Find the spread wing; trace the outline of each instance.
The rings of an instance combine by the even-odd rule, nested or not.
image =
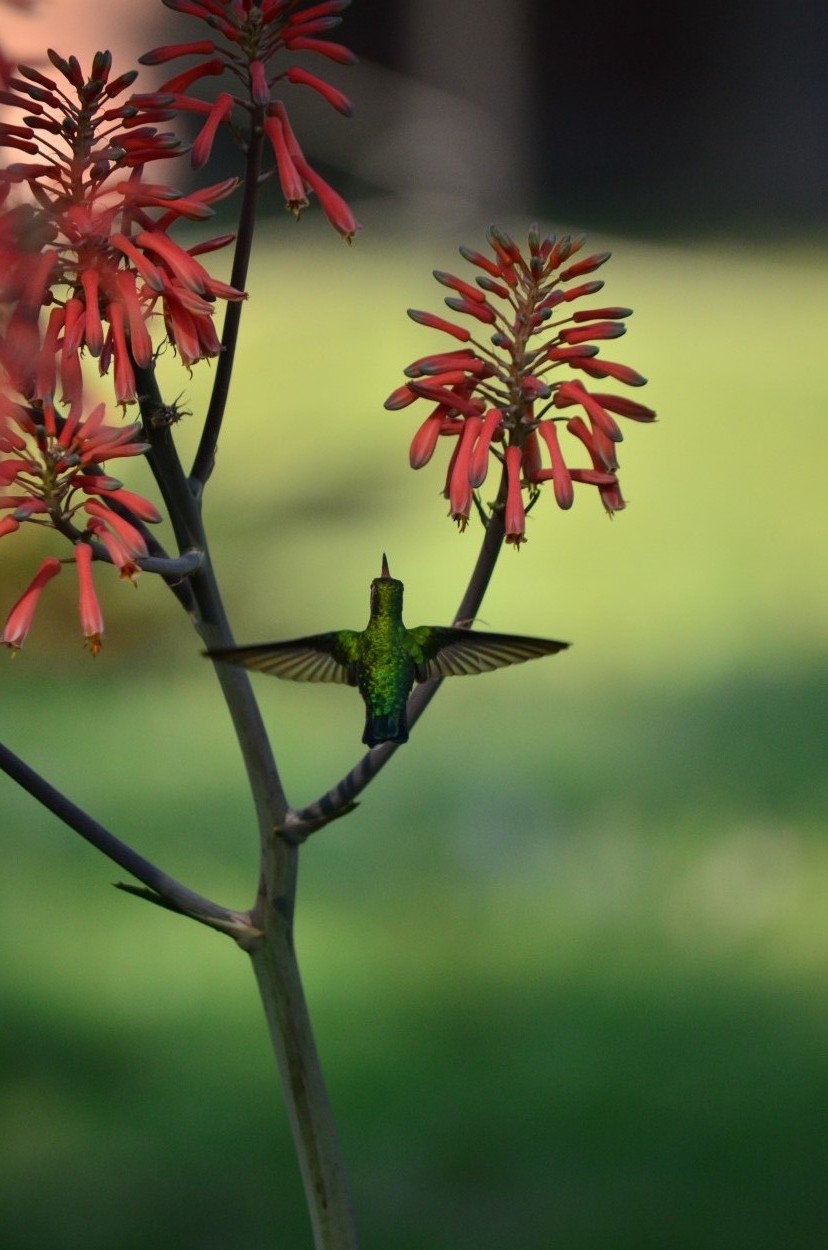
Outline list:
[[[353,686],[357,684],[357,642],[359,635],[356,631],[342,630],[290,640],[247,646],[210,649],[203,654],[211,658],[294,681],[346,683]]]
[[[568,647],[568,643],[545,639],[498,633],[479,632],[453,627],[422,627],[411,631],[420,654],[416,659],[416,676],[418,681],[451,676],[476,674],[556,653]]]

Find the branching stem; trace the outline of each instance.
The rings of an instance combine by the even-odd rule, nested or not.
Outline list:
[[[50,811],[87,841],[141,882],[174,910],[237,936],[251,932],[250,917],[245,913],[234,911],[196,893],[167,874],[113,834],[65,796],[4,745],[0,743],[0,768]]]

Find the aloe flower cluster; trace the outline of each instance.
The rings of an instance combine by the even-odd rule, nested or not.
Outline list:
[[[297,54],[312,54],[337,64],[350,65],[357,60],[348,48],[325,37],[342,22],[338,15],[351,0],[327,0],[307,5],[298,0],[162,0],[167,7],[199,20],[209,28],[210,37],[157,48],[138,59],[145,65],[158,65],[185,57],[194,57],[196,63],[165,82],[154,94],[139,97],[143,105],[197,114],[205,119],[192,148],[192,165],[199,169],[208,161],[219,125],[231,125],[236,107],[261,117],[261,125],[274,155],[279,182],[288,210],[297,217],[308,204],[308,193],[314,193],[331,225],[349,242],[360,227],[346,201],[310,166],[292,128],[285,105],[275,93],[283,83],[310,88],[338,112],[349,117],[353,106],[342,92],[306,68],[287,63]],[[208,102],[188,93],[195,84],[227,74],[241,85],[241,95],[222,89]]]
[[[123,577],[133,581],[139,570],[137,560],[149,553],[142,525],[162,520],[154,504],[122,486],[121,482],[102,471],[103,462],[145,453],[139,425],[107,425],[104,404],[100,403],[84,418],[77,404],[67,418],[59,417],[51,403],[27,404],[13,401],[8,394],[0,394],[0,537],[17,532],[25,522],[58,530],[73,542],[73,558],[78,572],[82,631],[93,654],[100,649],[104,623],[92,581],[91,562],[97,551],[104,551]],[[0,634],[1,642],[18,651],[31,625],[36,605],[45,584],[60,571],[61,561],[51,557],[43,561],[37,575],[11,611]]]
[[[592,276],[611,256],[606,251],[573,260],[585,242],[584,237],[541,237],[535,227],[530,231],[526,253],[505,233],[492,226],[488,233],[491,257],[462,246],[461,255],[479,271],[473,283],[443,271],[433,272],[438,282],[451,291],[445,305],[490,332],[490,346],[474,339],[467,326],[414,308],[408,314],[416,322],[441,331],[456,341],[451,349],[419,358],[404,371],[409,380],[390,395],[385,406],[394,411],[425,399],[431,410],[416,432],[410,448],[410,464],[417,470],[430,461],[441,435],[454,440],[444,491],[451,517],[464,530],[478,489],[484,484],[492,457],[505,469],[504,513],[506,541],[518,547],[525,539],[526,512],[545,482],[551,482],[557,506],[567,510],[574,501],[574,482],[594,485],[608,514],[625,507],[617,476],[616,446],[623,438],[616,415],[646,423],[656,419],[653,410],[628,397],[588,389],[582,377],[641,387],[647,380],[629,366],[599,357],[600,345],[623,335],[630,309],[616,306],[580,306],[601,290],[603,281]],[[588,465],[572,465],[573,452],[587,455]]]
[[[117,102],[136,78],[136,70],[111,79],[111,54],[96,53],[90,74],[85,76],[76,58],[48,52],[55,75],[22,65],[0,93],[0,102],[25,112],[20,124],[0,123],[0,145],[26,156],[0,170],[0,304],[8,308],[0,346],[0,362],[16,390],[30,399],[51,400],[58,388],[66,403],[79,401],[82,391],[81,356],[84,351],[97,360],[101,375],[113,368],[116,401],[127,404],[137,398],[134,366],[150,365],[154,346],[147,323],[158,309],[168,336],[186,365],[218,353],[220,346],[213,320],[216,299],[243,299],[243,293],[211,278],[194,254],[225,244],[228,236],[187,250],[169,236],[170,228],[181,219],[202,219],[213,215],[210,205],[235,187],[234,179],[184,195],[167,185],[144,181],[144,166],[177,153],[182,145],[172,133],[159,132],[153,123],[173,116],[171,112],[140,107],[132,98]],[[26,184],[31,199],[13,203],[12,188]]]
[[[0,169],[0,537],[18,532],[25,523],[52,528],[72,543],[80,590],[82,628],[93,655],[100,649],[103,626],[90,571],[94,558],[116,565],[121,575],[133,582],[148,551],[146,524],[162,519],[153,504],[105,473],[104,461],[142,455],[147,449],[138,425],[109,423],[104,403],[87,404],[84,360],[94,360],[101,376],[111,375],[116,402],[126,404],[138,400],[137,372],[151,368],[156,347],[150,330],[158,323],[186,365],[220,352],[214,321],[217,299],[243,299],[243,293],[213,279],[195,256],[231,241],[228,235],[186,250],[169,235],[180,219],[205,219],[214,213],[210,205],[233,190],[234,179],[184,195],[168,185],[145,181],[145,166],[183,150],[178,138],[155,125],[174,114],[142,107],[126,94],[137,76],[134,70],[112,78],[110,53],[98,53],[87,76],[76,59],[49,52],[53,73],[22,65],[7,78],[0,103],[23,113],[20,122],[0,123],[0,145],[18,158]],[[43,588],[63,564],[50,556],[9,614],[0,639],[15,650],[22,646]]]

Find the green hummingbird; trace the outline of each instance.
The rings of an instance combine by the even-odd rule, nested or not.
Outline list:
[[[390,575],[387,559],[383,553],[381,576],[371,581],[369,622],[363,632],[345,629],[290,640],[213,649],[205,652],[208,657],[296,681],[345,683],[358,687],[366,708],[366,722],[362,740],[370,748],[385,742],[403,743],[408,740],[406,705],[415,682],[484,672],[561,651],[570,645],[564,642],[501,633],[475,632],[460,627],[422,626],[408,630],[402,620],[404,584]]]

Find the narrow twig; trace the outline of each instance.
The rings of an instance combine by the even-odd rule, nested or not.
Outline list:
[[[242,313],[242,301],[234,300],[227,303],[221,341],[222,350],[217,362],[216,373],[207,414],[189,478],[192,493],[199,498],[214,468],[216,448],[227,404]],[[262,110],[257,109],[251,123],[243,188],[243,193],[230,284],[238,290],[245,290],[254,234],[264,135]]]
[[[135,563],[142,571],[160,575],[173,590],[185,578],[200,567],[204,559],[203,550],[191,549],[176,557],[172,557],[166,554],[159,554],[135,557]],[[116,563],[99,538],[90,537],[85,539],[92,548],[96,560],[109,564]],[[181,600],[184,607],[191,606],[191,600],[188,595]]]
[[[164,557],[151,555],[138,558],[136,562],[143,571],[161,575],[167,582],[183,579],[200,568],[204,560],[204,551],[197,549],[191,549],[176,557]]]
[[[179,458],[170,428],[154,426],[149,418],[151,413],[162,401],[153,365],[145,368],[134,365],[134,370],[141,395],[140,405],[144,423],[144,434],[149,446],[146,458],[163,498],[180,552],[204,546],[199,506],[194,498]]]
[[[4,745],[0,742],[0,768],[45,807],[97,849],[144,884],[151,892],[172,909],[239,938],[254,934],[248,914],[229,909],[191,890],[163,871],[113,834],[54,787]]]
[[[226,922],[219,918],[182,911],[182,909],[170,900],[162,897],[149,888],[136,886],[123,882],[114,882],[114,887],[123,892],[142,899],[162,908],[184,915],[197,922],[234,937],[242,948],[249,951],[264,935],[244,917],[246,923],[241,930],[235,915],[232,921]]]

